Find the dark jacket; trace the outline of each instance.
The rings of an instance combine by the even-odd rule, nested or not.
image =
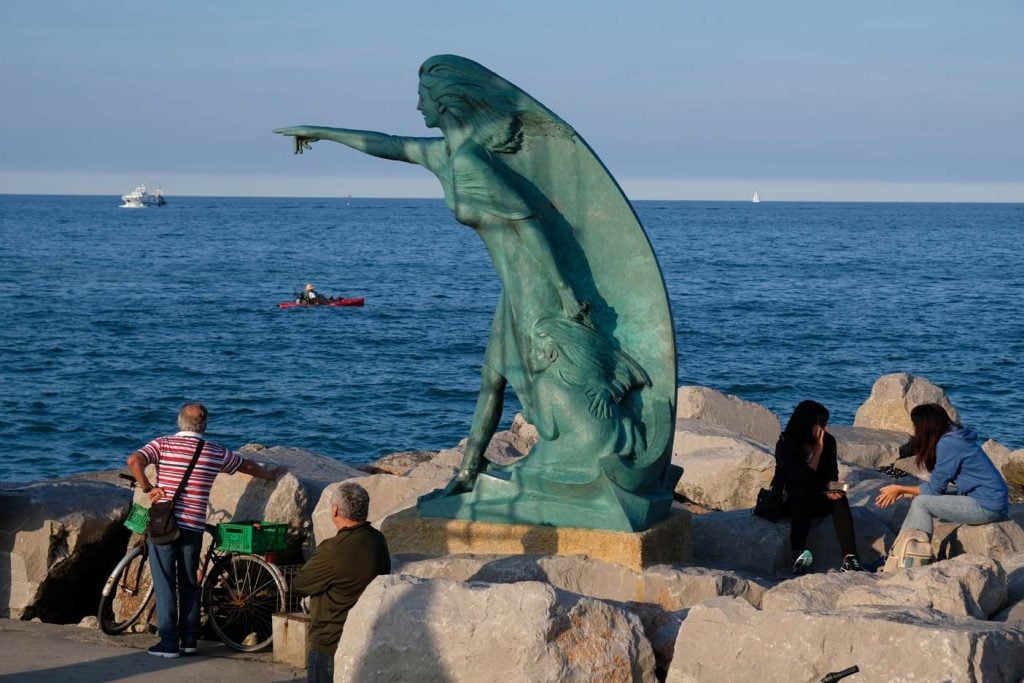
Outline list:
[[[366,522],[356,526],[338,530],[336,535],[320,544],[316,553],[297,573],[292,584],[292,590],[304,595],[312,595],[311,620],[307,639],[308,648],[332,655],[337,648],[349,611],[356,603],[368,584],[378,575],[391,573],[389,550],[383,534]]]
[[[799,488],[812,492],[825,491],[828,483],[838,480],[837,440],[830,434],[826,433],[823,452],[817,469],[813,470],[808,465],[808,457],[801,445],[791,442],[783,432],[778,441],[775,449],[776,467],[772,482],[772,488],[783,487],[788,490]]]

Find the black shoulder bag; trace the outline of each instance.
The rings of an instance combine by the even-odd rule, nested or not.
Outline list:
[[[204,440],[200,439],[192,459],[170,501],[162,501],[155,503],[150,507],[147,528],[149,539],[153,544],[162,545],[173,543],[181,536],[174,513],[175,504],[185,487],[205,444]],[[157,479],[159,484],[159,462],[157,462]]]
[[[756,500],[756,504],[751,513],[771,522],[776,522],[783,516],[784,494],[784,490],[780,487],[773,487],[767,489],[763,488],[759,490]]]

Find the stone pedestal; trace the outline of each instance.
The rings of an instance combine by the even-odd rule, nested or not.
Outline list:
[[[301,613],[273,613],[272,618],[273,648],[272,658],[274,662],[282,663],[297,669],[306,669],[306,644],[309,621],[309,617]]]
[[[444,518],[422,517],[414,507],[386,518],[381,527],[393,555],[402,553],[433,555],[460,554],[509,555],[586,555],[592,559],[617,564],[639,572],[654,565],[689,563],[692,557],[690,512],[674,509],[670,516],[645,531],[631,533],[593,529],[476,522]]]

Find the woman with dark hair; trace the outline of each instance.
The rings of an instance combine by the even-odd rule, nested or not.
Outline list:
[[[838,484],[837,448],[835,438],[827,432],[829,413],[825,405],[806,399],[797,405],[776,446],[776,469],[771,485],[773,489],[783,489],[785,498],[784,509],[791,519],[790,541],[793,560],[793,573],[799,575],[807,571],[813,563],[813,557],[806,544],[812,518],[832,516],[843,556],[839,571],[861,571],[862,567],[856,551],[852,518],[845,492]]]
[[[1002,476],[977,442],[977,434],[973,429],[954,423],[942,406],[934,403],[916,406],[910,413],[914,432],[909,443],[915,458],[915,464],[931,473],[929,481],[917,486],[894,484],[882,488],[874,503],[883,509],[903,497],[913,497],[912,503],[900,531],[900,537],[916,531],[926,535],[926,540],[930,540],[934,519],[976,525],[994,522],[1006,517],[1008,512],[1008,489]],[[956,483],[956,495],[946,494],[949,483]],[[899,536],[893,547],[901,545]]]

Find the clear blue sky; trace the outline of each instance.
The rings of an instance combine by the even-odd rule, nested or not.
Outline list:
[[[756,188],[765,199],[931,199],[1024,201],[1024,4],[1021,0],[876,2],[589,1],[275,2],[1,0],[0,13],[0,192],[124,193],[141,180],[173,194],[441,196],[435,180],[419,168],[368,158],[329,142],[298,158],[271,128],[294,124],[334,125],[417,135],[428,134],[416,109],[416,68],[431,54],[450,52],[475,59],[524,88],[577,128],[633,197],[744,199]]]

